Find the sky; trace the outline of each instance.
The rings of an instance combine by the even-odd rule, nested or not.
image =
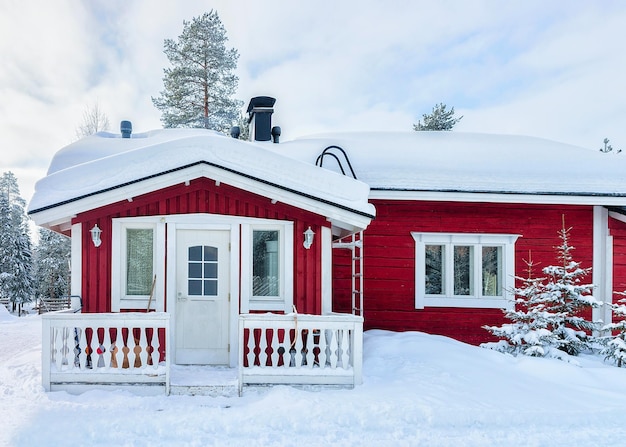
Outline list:
[[[438,102],[455,108],[457,116],[463,116],[455,131],[537,136],[597,150],[608,137],[613,148],[626,150],[626,97],[622,76],[626,71],[626,3],[617,0],[597,2],[578,0],[535,1],[459,0],[330,1],[296,2],[285,0],[252,1],[82,0],[30,1],[0,0],[0,172],[12,171],[18,179],[22,196],[29,201],[36,181],[44,176],[55,152],[76,140],[76,129],[82,123],[84,111],[96,104],[108,116],[112,131],[119,132],[119,121],[132,120],[134,133],[161,128],[160,113],[150,101],[163,89],[163,69],[169,65],[163,51],[163,39],[176,39],[182,31],[183,22],[212,9],[217,10],[227,32],[228,47],[239,50],[237,98],[244,102],[244,109],[252,96],[267,95],[277,98],[272,124],[282,126],[282,141],[320,132],[377,130],[407,131]]]

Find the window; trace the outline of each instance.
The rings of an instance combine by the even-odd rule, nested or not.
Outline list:
[[[153,259],[154,237],[154,233],[153,229],[132,229],[128,228],[126,232],[126,295],[149,295],[151,291],[154,271]]]
[[[111,311],[146,309],[152,293],[151,308],[161,311],[163,310],[163,302],[155,298],[163,295],[162,286],[163,278],[157,278],[155,283],[155,275],[164,270],[163,261],[163,253],[157,253],[158,241],[164,241],[164,224],[156,222],[153,217],[151,221],[126,218],[112,220],[113,242],[112,250],[111,295]]]
[[[188,263],[187,267],[188,273],[187,283],[188,289],[188,295],[195,296],[218,296],[218,248],[210,246],[193,246],[188,248]]]
[[[411,233],[416,242],[416,308],[422,308],[430,306],[504,308],[511,304],[506,300],[508,291],[512,289],[514,284],[514,244],[518,236],[501,234],[451,234],[429,233]]]
[[[249,260],[242,263],[242,313],[250,310],[291,312],[293,300],[293,282],[291,273],[293,269],[293,224],[289,222],[278,224],[242,224],[242,257]]]

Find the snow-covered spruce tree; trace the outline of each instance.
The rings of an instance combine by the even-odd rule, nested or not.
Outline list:
[[[32,301],[32,271],[31,244],[28,223],[28,218],[25,211],[25,201],[19,196],[19,189],[16,178],[12,172],[5,172],[0,179],[0,297],[7,299],[13,304],[13,312],[17,309],[20,314],[23,303]]]
[[[599,327],[599,323],[587,320],[583,314],[594,308],[600,307],[602,303],[596,300],[592,295],[593,285],[581,282],[591,272],[591,268],[581,268],[580,263],[573,260],[572,252],[574,248],[569,243],[569,235],[572,228],[565,228],[565,223],[559,232],[561,244],[556,247],[559,265],[544,267],[543,272],[547,277],[543,299],[547,311],[556,316],[550,322],[551,329],[557,340],[557,348],[571,355],[577,355],[581,352],[591,348],[593,337],[588,334]]]
[[[612,304],[612,308],[614,315],[620,319],[618,322],[605,325],[602,329],[604,331],[610,331],[611,335],[607,337],[605,346],[601,353],[601,354],[605,356],[605,360],[610,360],[615,362],[618,367],[626,366],[626,299],[618,300],[618,303]],[[618,295],[626,296],[626,292],[617,292]]]
[[[415,131],[450,131],[463,117],[454,117],[455,111],[453,106],[450,110],[446,110],[447,105],[440,103],[434,106],[431,114],[422,114],[423,124],[421,120],[416,124],[412,125]]]
[[[34,271],[36,294],[38,298],[56,298],[69,295],[69,271],[70,245],[70,239],[67,237],[52,231],[43,228],[39,230],[39,242],[34,251]]]
[[[548,355],[553,348],[557,344],[556,339],[549,326],[554,317],[563,318],[562,315],[553,315],[546,309],[542,299],[545,289],[545,278],[534,278],[534,265],[529,252],[529,260],[525,260],[527,267],[527,278],[516,277],[517,281],[521,282],[521,287],[514,288],[514,308],[510,310],[504,310],[505,317],[512,322],[497,326],[482,326],[496,336],[502,338],[499,342],[482,344],[483,347],[516,355],[520,354],[530,356],[536,356],[540,357]]]
[[[162,113],[161,120],[165,128],[176,127],[192,127],[212,129],[226,133],[237,120],[242,102],[232,98],[237,89],[238,79],[234,73],[239,55],[236,49],[227,49],[225,45],[227,39],[225,29],[216,11],[211,11],[183,23],[183,31],[176,41],[169,39],[164,40],[164,52],[172,67],[164,69],[164,89],[158,98],[152,98],[153,103]]]
[[[559,265],[542,268],[543,278],[532,278],[532,262],[529,261],[529,273],[527,278],[516,278],[522,282],[522,287],[515,289],[515,310],[505,311],[505,317],[513,322],[499,327],[489,326],[484,327],[495,335],[506,339],[496,343],[484,343],[484,347],[510,353],[537,356],[562,357],[556,350],[563,351],[571,355],[576,355],[583,351],[591,348],[592,336],[587,334],[598,328],[598,324],[584,319],[584,313],[601,305],[591,294],[594,285],[582,283],[582,279],[592,270],[581,268],[579,263],[574,261],[571,252],[574,248],[569,243],[569,235],[571,228],[566,229],[564,224],[558,235],[562,242],[556,248]]]

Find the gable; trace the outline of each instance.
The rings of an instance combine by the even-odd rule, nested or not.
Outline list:
[[[71,216],[123,200],[131,201],[135,197],[178,184],[186,184],[194,179],[206,178],[266,197],[275,202],[282,202],[326,217],[339,232],[364,229],[375,214],[374,207],[367,202],[369,189],[365,183],[267,151],[262,145],[243,142],[205,131],[198,130],[178,131],[163,130],[137,136],[131,139],[114,138],[107,134],[89,137],[63,149],[54,158],[47,176],[37,183],[35,194],[29,205],[29,212],[36,224],[63,231],[69,229]],[[93,145],[94,153],[88,151]]]

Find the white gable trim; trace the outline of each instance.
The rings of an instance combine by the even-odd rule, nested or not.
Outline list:
[[[193,179],[204,177],[212,179],[219,183],[225,183],[236,188],[251,192],[266,197],[271,200],[281,202],[327,217],[331,222],[335,222],[342,228],[364,229],[369,223],[375,212],[373,206],[368,204],[367,213],[357,209],[349,209],[340,204],[327,202],[298,193],[213,166],[201,163],[186,168],[153,177],[86,197],[77,200],[30,214],[37,225],[48,226],[58,225],[68,221],[77,214],[120,201],[131,200],[135,197],[168,187],[187,182]]]

